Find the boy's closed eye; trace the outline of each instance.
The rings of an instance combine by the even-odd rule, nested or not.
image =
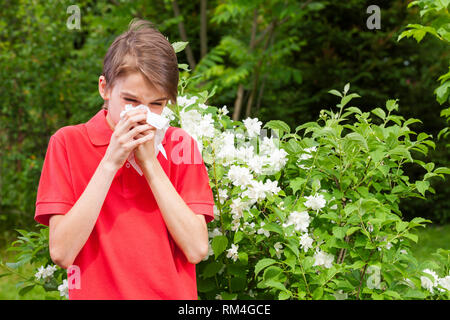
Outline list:
[[[138,103],[140,102],[134,99],[128,98],[124,98],[126,101],[134,103]],[[153,105],[162,106],[162,103],[159,103],[155,102],[150,104]]]

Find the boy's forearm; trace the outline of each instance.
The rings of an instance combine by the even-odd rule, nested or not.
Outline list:
[[[112,166],[102,160],[90,180],[84,191],[71,209],[63,216],[57,216],[56,225],[52,226],[52,222],[53,216],[50,221],[50,249],[54,262],[66,268],[71,265],[82,248],[88,239],[94,227],[105,199],[117,170]]]
[[[187,205],[178,193],[162,168],[158,160],[154,159],[153,161],[150,160],[144,163],[143,168],[144,175],[152,191],[167,227],[174,240],[184,253],[189,262],[194,263],[198,263],[207,254],[208,248],[208,236],[206,224],[204,216],[195,214]]]

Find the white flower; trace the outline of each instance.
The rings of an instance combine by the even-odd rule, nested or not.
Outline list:
[[[209,241],[208,244],[208,252],[206,256],[201,260],[204,261],[208,260],[210,256],[214,255],[214,252],[212,248],[211,243],[213,241]]]
[[[317,151],[317,147],[315,146],[312,147],[304,149],[304,151],[308,153],[315,152]]]
[[[306,252],[311,248],[312,248],[313,239],[306,233],[300,237],[300,244],[305,253]]]
[[[238,218],[236,218],[232,220],[231,230],[233,231],[237,231],[239,229],[240,225],[240,219]]]
[[[264,184],[264,188],[266,193],[277,194],[281,191],[281,188],[278,187],[278,181],[276,180],[272,181],[269,179],[267,179]]]
[[[243,121],[243,122],[247,130],[249,137],[252,138],[257,136],[260,134],[262,122],[260,121],[256,118],[248,118],[244,120]]]
[[[230,206],[233,219],[238,219],[242,217],[243,217],[243,211],[249,209],[249,203],[248,203],[244,201],[243,202],[241,198],[235,198],[237,199],[233,199],[231,204]]]
[[[175,119],[175,115],[173,111],[168,107],[164,107],[162,112],[161,115],[162,116],[170,120],[171,121]]]
[[[313,156],[309,154],[304,153],[302,154],[301,154],[299,159],[302,160],[306,160],[312,158]]]
[[[293,211],[289,216],[287,222],[283,224],[283,227],[287,227],[293,224],[296,231],[306,232],[308,231],[307,229],[310,223],[310,217],[306,211],[299,212],[295,211]]]
[[[247,163],[247,164],[252,171],[257,174],[262,174],[263,172],[263,167],[265,164],[265,157],[264,157],[256,155],[246,161]]]
[[[253,176],[250,172],[248,168],[234,165],[232,165],[229,170],[228,173],[228,177],[232,182],[235,186],[246,186],[251,184],[253,180]]]
[[[35,273],[35,278],[38,280],[42,278],[43,276],[44,271],[44,267],[42,266],[41,265],[38,269],[38,272]]]
[[[224,160],[226,165],[235,161],[236,152],[235,145],[235,136],[231,129],[230,131],[226,131],[221,133],[221,134],[216,136],[213,141],[213,145],[215,150],[215,154],[218,160]]]
[[[68,282],[67,279],[64,279],[62,284],[58,286],[58,290],[60,294],[60,296],[64,296],[67,300],[69,297],[68,290],[69,290],[68,286]]]
[[[219,113],[223,115],[225,115],[229,113],[229,110],[228,110],[226,105],[224,105],[220,110],[219,108]]]
[[[219,187],[218,194],[220,203],[223,204],[226,199],[228,199],[227,190],[228,189],[220,189]]]
[[[208,232],[208,236],[210,239],[215,237],[218,236],[222,235],[222,232],[218,229],[220,228],[217,228],[213,229],[214,230]]]
[[[214,220],[219,220],[220,218],[220,212],[217,206],[214,204],[213,208],[214,216]]]
[[[262,227],[266,224],[263,222],[261,222],[261,227],[259,230],[258,228],[257,234],[263,234],[267,237],[271,236],[270,235],[270,232],[269,231],[262,228]]]
[[[448,291],[450,291],[450,275],[447,276],[439,279],[438,282],[439,285]]]
[[[283,248],[280,242],[276,242],[274,245],[275,253],[278,259],[282,258],[281,257],[282,248]]]
[[[343,293],[343,290],[338,290],[337,292],[333,293],[333,297],[334,296],[336,300],[344,300],[348,299],[348,295],[347,293]]]
[[[193,109],[186,112],[182,110],[180,113],[180,123],[182,128],[198,142],[201,137],[206,137],[210,138],[214,137],[215,130],[214,127],[214,121],[211,114],[205,114],[203,117],[197,110]],[[201,152],[203,145],[202,143],[198,143],[198,146]]]
[[[250,235],[254,234],[256,232],[255,229],[255,224],[254,222],[248,223],[249,222],[244,222],[244,227],[250,230],[246,230],[246,233]]]
[[[287,161],[287,152],[283,149],[274,149],[268,157],[267,162],[267,169],[265,170],[266,174],[273,174],[279,171],[286,165]]]
[[[317,250],[313,257],[315,260],[313,266],[323,266],[326,268],[330,268],[332,265],[334,258],[335,257],[331,254],[326,253],[321,250]]]
[[[438,280],[439,278],[435,272],[429,269],[425,269],[424,268],[423,273],[426,273],[432,276],[433,280],[432,280],[427,276],[421,276],[420,278],[421,282],[421,286],[429,291],[433,294],[433,288],[437,286]]]
[[[234,262],[235,261],[238,259],[238,251],[239,245],[232,244],[230,249],[227,250],[227,258],[231,258]]]
[[[56,265],[50,266],[52,265],[48,265],[45,269],[42,265],[38,268],[38,272],[35,273],[35,277],[37,280],[41,279],[45,279],[44,280],[52,276],[55,271],[57,270],[57,266]]]
[[[318,211],[324,207],[325,207],[326,201],[324,198],[324,196],[320,194],[317,194],[313,196],[306,196],[307,201],[304,203],[306,207],[310,208],[313,210],[314,210]]]
[[[388,242],[385,247],[388,251],[390,248],[392,248],[392,244],[389,242]]]
[[[240,146],[236,151],[236,158],[243,162],[246,163],[252,159],[255,155],[254,148],[255,147],[251,145],[249,146]]]
[[[202,103],[197,105],[200,107],[198,108],[204,109],[204,110],[208,108],[208,106]]]
[[[193,104],[197,101],[198,97],[196,96],[190,97],[192,98],[188,98],[185,96],[178,96],[177,99],[177,104],[182,107],[184,108],[189,106]]]
[[[266,189],[263,182],[259,181],[252,180],[249,187],[242,194],[243,197],[248,197],[252,204],[256,202],[258,202],[265,199],[266,197]]]

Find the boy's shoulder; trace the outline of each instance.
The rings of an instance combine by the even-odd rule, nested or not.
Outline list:
[[[85,135],[85,129],[82,122],[81,124],[62,126],[64,127],[59,128],[52,136],[56,139],[62,142],[66,142],[69,139],[75,138],[80,136],[81,135]]]

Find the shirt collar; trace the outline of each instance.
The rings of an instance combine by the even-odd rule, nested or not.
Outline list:
[[[91,142],[93,144],[97,146],[101,146],[108,145],[110,141],[113,131],[110,127],[107,121],[106,116],[108,111],[105,109],[101,109],[87,122],[85,124],[86,129]],[[167,130],[162,142],[163,146],[166,142]]]

